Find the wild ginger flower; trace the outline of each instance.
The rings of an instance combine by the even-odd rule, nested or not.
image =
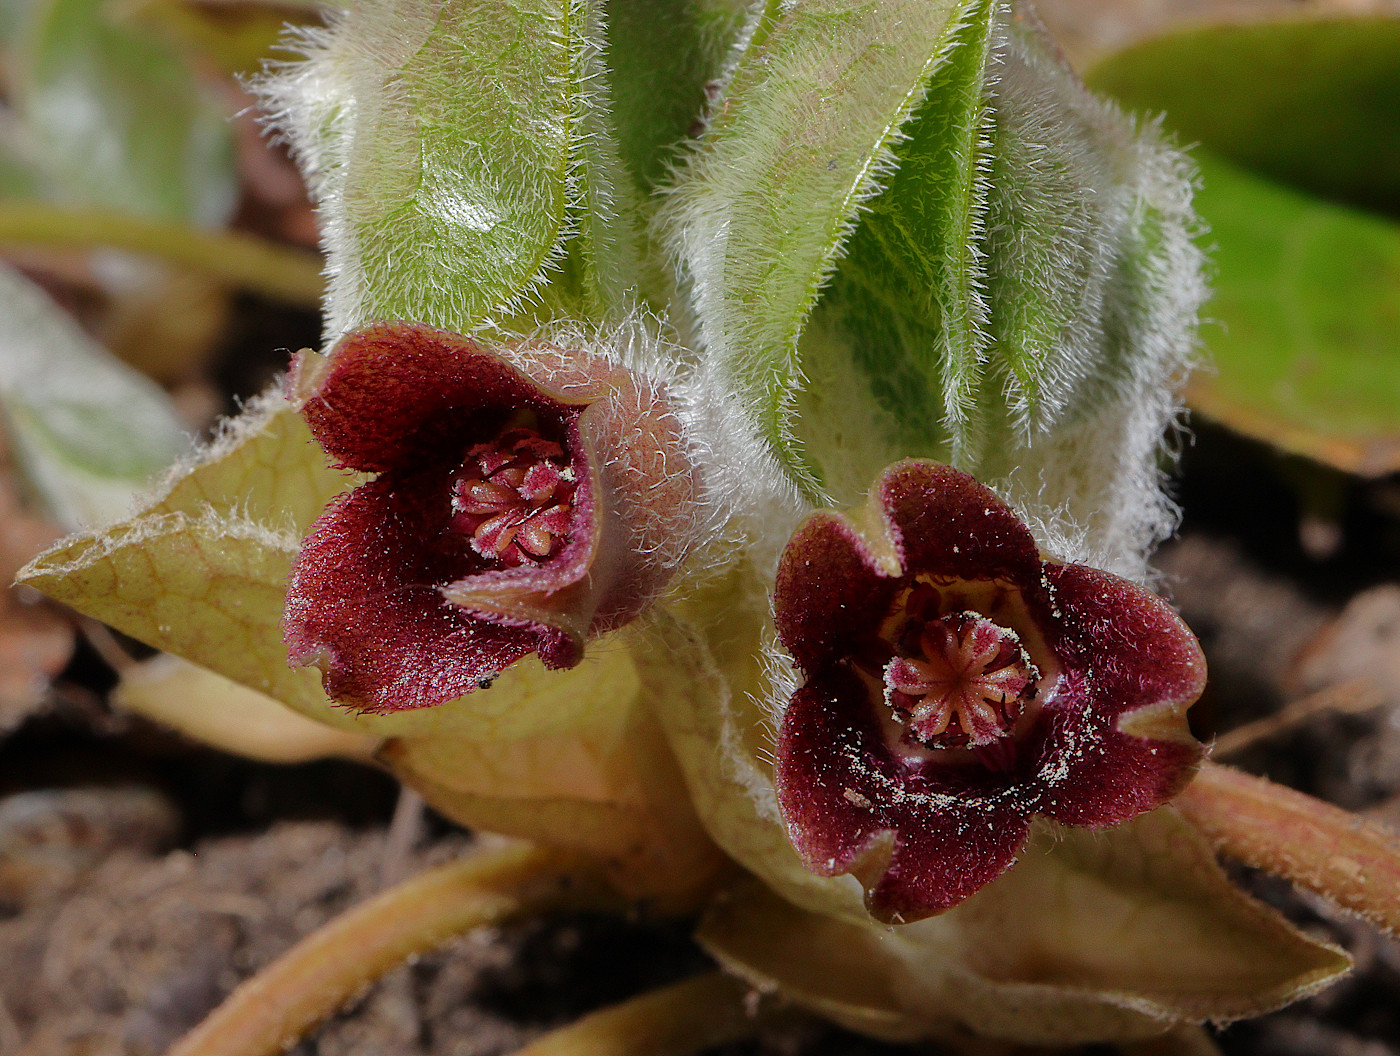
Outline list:
[[[531,652],[550,668],[570,668],[581,660],[585,639],[628,622],[654,598],[684,554],[694,528],[696,477],[686,456],[681,429],[663,390],[598,354],[537,344],[512,349],[510,360],[467,337],[415,323],[378,324],[346,336],[332,351],[324,377],[313,382],[302,411],[315,436],[340,467],[378,475],[329,504],[307,538],[293,569],[283,621],[292,662],[320,665],[328,695],[364,711],[387,711],[435,705],[474,690]]]
[[[890,923],[917,919],[949,909],[1005,871],[1024,842],[1033,814],[1080,826],[1110,826],[1166,802],[1188,782],[1203,755],[1184,718],[1204,686],[1205,662],[1193,635],[1162,600],[1139,586],[1087,566],[1042,560],[1030,532],[995,494],[965,474],[938,464],[907,459],[884,471],[863,517],[819,512],[798,529],[781,558],[774,598],[779,637],[806,678],[783,713],[777,749],[776,790],[790,837],[808,868],[822,875],[854,874],[865,884],[871,914]]]

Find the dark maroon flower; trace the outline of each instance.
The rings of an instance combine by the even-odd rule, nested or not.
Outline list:
[[[774,599],[779,637],[806,678],[783,713],[775,769],[778,797],[790,837],[807,866],[821,875],[854,874],[864,883],[871,914],[887,922],[910,921],[945,911],[1010,867],[1036,814],[1070,825],[1109,826],[1161,804],[1184,788],[1202,759],[1202,746],[1189,734],[1184,713],[1204,688],[1205,662],[1194,636],[1162,600],[1139,586],[1090,567],[1042,560],[1029,531],[1000,499],[966,474],[935,463],[908,459],[885,470],[859,514],[818,513],[798,529],[781,558]]]
[[[683,556],[695,523],[696,485],[677,421],[663,392],[602,356],[540,344],[514,348],[509,360],[468,338],[415,323],[378,324],[346,336],[326,359],[302,359],[292,380],[311,431],[338,465],[377,476],[332,502],[313,527],[294,566],[283,617],[292,663],[318,663],[329,696],[362,710],[387,711],[438,704],[473,690],[531,652],[553,669],[578,664],[586,638],[626,623],[653,599]]]

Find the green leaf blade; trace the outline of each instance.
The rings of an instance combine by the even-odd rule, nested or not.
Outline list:
[[[75,204],[103,207],[142,216],[218,227],[229,218],[237,194],[233,163],[232,132],[228,115],[172,49],[125,21],[108,0],[48,0],[31,5],[14,78],[14,103],[33,146],[32,154],[56,185],[47,192]]]
[[[1157,462],[1162,435],[1176,407],[1174,393],[1191,359],[1197,310],[1204,297],[1189,165],[1157,135],[1085,90],[1027,8],[969,11],[950,61],[934,74],[926,100],[905,125],[885,187],[866,206],[798,345],[801,371],[813,384],[795,400],[794,445],[833,499],[855,504],[880,468],[905,454],[941,459],[986,480],[1048,528],[1041,545],[1063,556],[1140,577],[1148,550],[1168,532],[1175,518],[1160,489]]]
[[[796,340],[834,263],[860,203],[876,190],[878,177],[902,123],[921,100],[928,75],[942,61],[960,5],[950,2],[851,6],[822,1],[782,10],[758,28],[717,108],[709,132],[676,189],[670,215],[674,240],[694,286],[702,336],[715,362],[777,450],[788,449],[783,412],[798,383]]]
[[[1400,226],[1384,218],[1317,199],[1256,176],[1202,152],[1200,160],[1205,180],[1199,203],[1216,243],[1215,294],[1206,311],[1217,323],[1206,332],[1217,371],[1194,382],[1189,393],[1192,404],[1208,416],[1285,449],[1366,476],[1400,470]]]
[[[495,314],[511,311],[544,282],[548,265],[557,260],[566,225],[575,134],[574,64],[582,44],[578,5],[562,0],[522,0],[484,7],[458,0],[439,5],[413,0],[354,8],[328,30],[305,38],[309,61],[264,84],[264,95],[297,149],[321,205],[331,276],[326,325],[328,337],[380,319],[412,319],[467,333]]]
[[[612,109],[621,157],[636,186],[645,194],[660,184],[705,110],[708,85],[719,76],[725,55],[742,25],[747,6],[734,0],[686,0],[680,3],[658,3],[653,0],[611,0],[606,5],[608,40],[605,58],[612,75]]]
[[[54,514],[71,528],[88,522],[109,520],[126,512],[136,497],[188,447],[189,442],[167,396],[160,388],[110,355],[84,333],[42,290],[13,270],[0,267],[0,312],[7,324],[0,342],[0,406],[24,471]]]
[[[1349,958],[1339,949],[1308,937],[1233,886],[1203,839],[1167,807],[1108,831],[1037,829],[1016,867],[964,904],[939,917],[893,929],[809,913],[755,885],[714,906],[701,923],[697,938],[726,965],[758,986],[777,986],[794,1001],[852,1027],[895,1039],[955,1039],[965,1030],[1027,1045],[1067,1045],[1093,1041],[1126,1042],[1158,1036],[1172,1025],[1261,1014],[1319,989],[1348,970]]]
[[[1132,46],[1104,60],[1089,74],[1091,84],[1133,107],[1166,114],[1168,124],[1184,142],[1197,142],[1241,166],[1320,195],[1400,215],[1400,18],[1376,16],[1290,19],[1252,24],[1207,26],[1166,35]]]
[[[865,206],[820,306],[816,332],[824,336],[800,346],[803,370],[821,377],[833,368],[825,359],[842,356],[840,343],[873,398],[887,415],[883,444],[844,436],[848,444],[943,458],[951,458],[953,437],[947,418],[965,416],[985,353],[987,320],[979,246],[985,190],[986,110],[982,86],[993,33],[992,4],[978,4],[964,14],[947,49],[949,56],[928,81],[926,95],[904,128],[904,138],[891,149],[895,165],[882,191]],[[830,487],[842,478],[840,449],[823,442],[834,431],[841,407],[815,414],[809,397],[796,427],[797,437]],[[866,464],[838,493],[846,496],[852,483],[863,489],[875,467]],[[867,460],[892,461],[884,451]]]

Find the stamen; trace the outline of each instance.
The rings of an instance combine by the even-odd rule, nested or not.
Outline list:
[[[883,673],[886,700],[913,740],[929,748],[987,746],[1007,736],[1035,691],[1039,673],[1015,633],[973,612],[962,612],[926,621],[910,620],[899,633],[901,651],[914,655],[897,655],[886,664]]]
[[[506,429],[494,440],[474,445],[465,453],[464,463],[451,482],[452,530],[469,537],[471,548],[482,557],[506,567],[540,563],[557,553],[567,541],[572,519],[572,502],[576,486],[563,447],[527,427]]]

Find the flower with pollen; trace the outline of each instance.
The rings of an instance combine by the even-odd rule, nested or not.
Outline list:
[[[390,322],[351,333],[334,348],[328,361],[303,361],[293,382],[314,436],[340,466],[375,476],[332,502],[307,537],[293,568],[283,625],[293,662],[320,665],[329,696],[364,711],[386,711],[434,705],[470,692],[532,652],[553,669],[578,664],[587,638],[627,623],[652,601],[686,553],[695,533],[697,484],[680,425],[663,388],[596,353],[535,343],[495,352],[469,338],[417,324]]]
[[[1013,631],[998,626],[973,611],[909,620],[900,638],[911,641],[909,655],[894,656],[882,670],[886,701],[906,728],[905,737],[929,747],[987,746],[1009,735],[1027,700],[1034,697],[1037,670]]]
[[[477,444],[467,451],[463,466],[452,482],[452,530],[471,536],[471,547],[484,558],[509,566],[539,563],[557,553],[567,540],[570,531],[575,480],[561,445],[545,439],[532,429],[517,428],[506,431],[492,441]]]
[[[1042,560],[1029,531],[996,495],[961,472],[933,463],[908,459],[884,471],[865,511],[851,516],[817,513],[796,532],[781,558],[774,598],[779,637],[806,681],[793,693],[780,722],[776,771],[778,798],[789,835],[808,868],[823,875],[854,874],[864,883],[871,914],[890,923],[918,919],[953,907],[1010,867],[1036,815],[1073,825],[1110,826],[1167,801],[1189,781],[1203,754],[1186,725],[1185,712],[1204,686],[1204,662],[1194,637],[1162,600],[1140,587],[1090,567]]]

